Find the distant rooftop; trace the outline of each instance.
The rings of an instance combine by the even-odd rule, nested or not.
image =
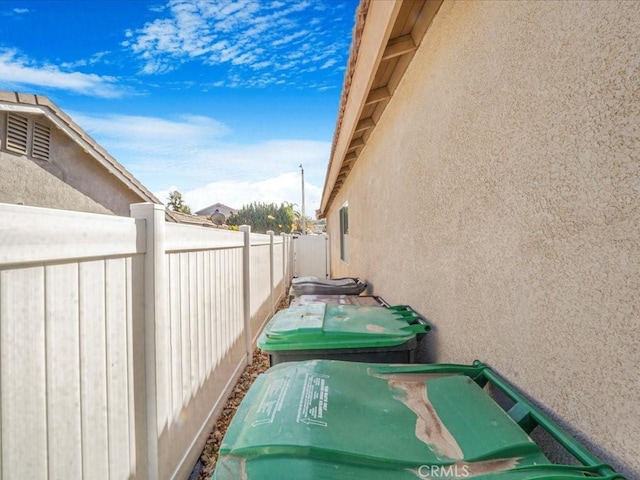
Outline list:
[[[230,215],[238,212],[239,210],[235,208],[230,207],[221,203],[216,203],[194,213],[197,215],[204,216],[209,216],[217,212],[222,213],[225,217],[229,217]]]

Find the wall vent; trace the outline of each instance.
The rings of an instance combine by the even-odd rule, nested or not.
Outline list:
[[[6,146],[7,149],[18,153],[27,154],[28,136],[28,118],[13,114],[8,114],[7,117]]]
[[[50,127],[34,121],[34,127],[32,145],[32,157],[40,159],[49,160],[50,156],[50,144],[51,138]]]

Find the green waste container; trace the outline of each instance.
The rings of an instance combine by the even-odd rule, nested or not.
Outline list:
[[[281,364],[258,377],[242,402],[222,442],[213,479],[218,480],[276,480],[294,478],[298,480],[335,479],[399,480],[462,478],[508,480],[538,479],[623,478],[588,452],[485,365],[391,365],[316,360]],[[527,434],[538,425],[546,429],[581,462],[580,466],[555,465],[550,462]],[[507,413],[481,387],[490,381],[517,402]]]
[[[327,359],[384,363],[412,363],[419,335],[424,335],[430,328],[421,316],[407,307],[401,306],[384,308],[347,305],[328,305],[321,302],[288,308],[277,312],[265,327],[258,340],[258,347],[270,356],[271,366],[283,362],[313,359]]]

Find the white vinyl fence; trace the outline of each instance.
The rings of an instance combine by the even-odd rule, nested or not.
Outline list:
[[[0,204],[0,480],[27,479],[186,479],[230,390],[250,358],[257,334],[285,293],[292,269],[290,236],[253,235],[246,226],[242,233],[165,222],[163,206],[148,204],[132,205],[132,218],[109,216]]]
[[[329,278],[330,272],[329,237],[326,235],[303,235],[296,237],[292,237],[293,241],[293,276],[297,277],[312,276],[320,278]]]

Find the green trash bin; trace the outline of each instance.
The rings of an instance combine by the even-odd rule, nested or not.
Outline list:
[[[310,359],[326,359],[383,363],[412,363],[419,336],[429,331],[430,327],[419,314],[405,306],[383,308],[346,305],[328,305],[321,302],[288,308],[277,312],[267,324],[258,339],[257,346],[270,356],[271,365],[291,361],[298,361]]]
[[[465,478],[507,480],[541,479],[622,478],[592,455],[487,367],[479,363],[472,366],[452,365],[391,365],[315,360],[277,365],[258,377],[241,404],[222,442],[213,479],[218,480],[276,480],[294,478],[298,480],[335,479],[400,480]],[[527,434],[537,425],[546,429],[581,462],[581,466],[554,465],[550,462]],[[507,413],[481,387],[490,381],[517,403]]]

